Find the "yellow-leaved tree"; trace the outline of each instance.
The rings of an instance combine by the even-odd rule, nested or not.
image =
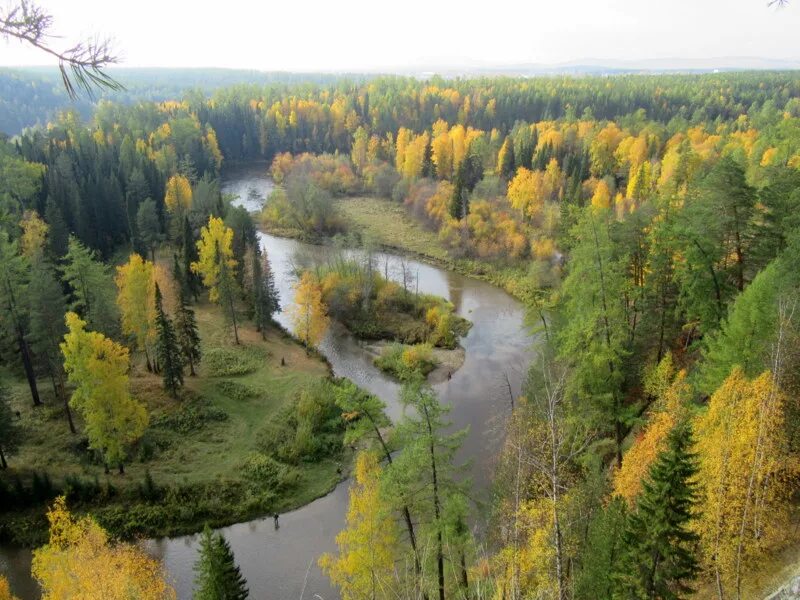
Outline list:
[[[203,283],[209,290],[209,299],[213,302],[224,306],[226,316],[233,326],[235,341],[239,343],[235,304],[236,288],[236,282],[235,277],[237,262],[233,257],[233,230],[225,225],[221,218],[210,216],[207,226],[201,228],[201,239],[197,242],[198,256],[198,261],[191,263],[190,267],[192,271],[199,274],[202,278]]]
[[[130,255],[128,263],[117,267],[117,274],[115,280],[118,289],[117,303],[120,310],[123,333],[134,337],[137,349],[145,354],[148,370],[152,370],[149,349],[155,337],[154,275],[154,266],[152,262],[145,260],[138,254],[134,253]]]
[[[371,452],[361,452],[356,459],[355,474],[355,485],[351,486],[346,528],[337,535],[336,540],[339,551],[338,557],[327,553],[321,557],[319,562],[321,567],[339,589],[343,600],[394,598],[398,584],[395,578],[395,558],[399,545],[399,532],[394,516],[382,496],[380,484],[381,469],[376,455]]]
[[[591,199],[591,205],[596,209],[600,209],[602,210],[610,208],[611,204],[611,195],[610,190],[607,184],[604,180],[600,180],[597,184],[593,195]]]
[[[154,600],[171,600],[177,597],[175,591],[167,582],[161,563],[148,555],[136,545],[111,541],[107,532],[90,517],[74,518],[67,509],[65,499],[60,496],[47,514],[50,527],[49,543],[34,551],[31,573],[41,586],[43,600]]]
[[[327,314],[327,308],[323,301],[321,287],[314,275],[309,272],[304,272],[300,279],[295,285],[295,303],[290,310],[290,314],[296,335],[308,347],[317,345],[321,340],[329,326],[329,318]]]
[[[791,491],[785,471],[788,461],[786,433],[784,427],[784,396],[769,370],[752,381],[737,366],[711,397],[707,410],[696,419],[696,451],[699,465],[698,480],[702,486],[696,530],[700,536],[701,558],[704,566],[713,577],[719,599],[728,596],[740,598],[742,579],[748,569],[767,556],[785,537]]]
[[[166,184],[164,201],[167,209],[170,213],[182,216],[187,211],[191,208],[192,202],[192,191],[191,184],[187,178],[182,175],[173,175]]]
[[[523,217],[531,219],[538,215],[541,211],[544,205],[542,196],[543,186],[543,174],[539,171],[532,171],[524,167],[520,167],[513,179],[509,182],[507,190],[507,197],[511,206],[522,213]]]
[[[209,290],[209,297],[211,301],[216,303],[220,301],[221,285],[220,273],[221,261],[225,261],[229,270],[234,273],[238,262],[233,257],[232,241],[234,233],[232,229],[226,226],[221,218],[210,216],[207,225],[201,229],[200,239],[197,243],[198,255],[198,261],[190,264],[192,271],[200,275],[204,284]]]
[[[64,359],[64,367],[69,382],[76,386],[69,403],[83,416],[90,447],[103,455],[107,468],[109,463],[119,464],[120,473],[124,472],[123,463],[128,447],[142,436],[148,424],[148,415],[144,406],[130,396],[128,375],[129,365],[128,349],[97,332],[85,331],[86,322],[73,312],[68,312],[65,317],[68,330],[60,346]]]
[[[22,234],[20,238],[20,247],[22,254],[32,261],[35,261],[42,257],[49,227],[48,223],[42,220],[37,212],[28,210],[24,212],[20,224],[22,230]]]
[[[690,388],[686,381],[686,372],[682,370],[675,375],[669,353],[654,371],[654,376],[650,377],[645,386],[647,393],[656,398],[655,410],[652,411],[648,422],[624,456],[621,467],[614,472],[613,486],[615,494],[626,500],[632,507],[642,488],[651,466],[666,447],[668,435],[684,416],[684,404],[690,393]]]
[[[18,598],[11,593],[10,587],[8,582],[6,578],[0,575],[0,600],[18,600]]]

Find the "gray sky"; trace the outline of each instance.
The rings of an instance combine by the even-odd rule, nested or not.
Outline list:
[[[464,65],[538,63],[555,63],[589,58],[634,60],[657,58],[697,58],[747,56],[800,60],[800,0],[794,0],[784,9],[767,8],[767,0],[348,0],[224,0],[38,0],[55,16],[55,31],[65,37],[55,45],[86,35],[112,36],[125,66],[206,66],[301,71],[383,69],[431,64]],[[0,41],[0,65],[51,64],[47,57],[17,43]]]

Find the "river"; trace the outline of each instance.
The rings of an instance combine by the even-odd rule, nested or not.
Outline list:
[[[532,353],[534,338],[526,331],[523,305],[498,288],[428,264],[381,252],[374,257],[377,267],[399,281],[403,267],[414,276],[414,289],[445,297],[453,303],[458,314],[474,323],[467,336],[460,341],[465,350],[465,364],[448,380],[434,387],[441,400],[452,409],[449,416],[454,428],[470,428],[457,460],[465,465],[461,473],[473,479],[473,499],[485,501],[504,420],[510,410],[509,389],[517,396]],[[343,526],[347,506],[349,482],[340,483],[331,493],[295,511],[281,515],[279,529],[275,529],[271,518],[258,519],[221,529],[232,548],[254,598],[297,599],[334,599],[339,597],[315,563],[322,553],[335,550],[335,535]],[[399,386],[372,365],[372,358],[357,340],[339,328],[331,328],[320,346],[337,376],[344,376],[383,399],[392,420],[400,417],[403,411],[397,400]],[[286,309],[291,301],[294,266],[324,262],[330,255],[330,249],[261,233],[259,237],[273,268],[283,310],[277,319],[283,326],[290,327]],[[148,551],[162,559],[181,600],[191,598],[193,566],[197,556],[197,535],[145,541]],[[252,165],[229,170],[223,180],[223,192],[238,195],[237,202],[254,211],[272,188],[265,165]],[[0,571],[9,574],[13,589],[24,600],[37,597],[28,575],[30,552],[0,548]]]

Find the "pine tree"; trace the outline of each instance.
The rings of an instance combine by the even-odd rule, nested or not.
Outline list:
[[[164,312],[161,292],[157,282],[155,288],[155,299],[156,315],[155,322],[157,334],[157,353],[159,364],[161,368],[164,387],[173,398],[177,396],[177,392],[183,385],[183,358],[173,324]]]
[[[200,540],[199,558],[195,564],[195,570],[196,574],[194,600],[243,600],[249,597],[249,593],[245,579],[241,574],[229,545],[223,536],[219,533],[214,533],[206,526]]]
[[[691,451],[692,441],[691,428],[684,424],[675,428],[669,435],[667,447],[651,468],[642,493],[637,502],[636,510],[630,514],[623,537],[624,552],[616,578],[617,586],[615,597],[627,599],[633,598],[675,600],[687,597],[693,592],[691,585],[699,570],[696,555],[698,535],[689,528],[695,514],[697,495],[695,477],[697,470],[695,456]]]
[[[201,351],[200,342],[195,315],[193,310],[189,307],[184,293],[180,293],[180,304],[176,318],[175,324],[177,339],[183,358],[189,366],[191,376],[195,375],[195,366],[201,361]]]

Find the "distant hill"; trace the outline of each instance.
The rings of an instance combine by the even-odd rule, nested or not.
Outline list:
[[[361,73],[297,73],[215,68],[114,68],[110,71],[125,87],[123,91],[98,94],[97,98],[87,98],[71,101],[64,91],[58,69],[49,67],[0,68],[0,132],[14,136],[27,127],[46,124],[60,111],[72,108],[87,118],[98,99],[108,99],[120,102],[155,101],[182,98],[189,90],[197,90],[206,95],[219,88],[240,85],[286,84],[304,82],[325,84],[344,79],[356,82],[386,74],[394,74],[422,78],[438,75],[443,77],[508,76],[527,77],[569,75],[573,76],[663,73],[706,73],[720,71],[770,70],[800,70],[800,60],[780,60],[755,57],[722,57],[703,59],[686,59],[676,58],[633,60],[611,60],[589,59],[553,64],[522,63],[514,65],[496,65],[473,62],[460,65],[422,61],[413,64]]]
[[[188,90],[199,90],[206,95],[219,88],[244,84],[260,85],[303,82],[328,83],[343,77],[357,81],[369,76],[354,74],[310,74],[203,68],[192,69],[154,68],[114,68],[109,71],[126,88],[120,92],[100,93],[94,98],[83,98],[72,102],[63,89],[58,69],[47,67],[22,67],[18,68],[0,68],[0,132],[13,136],[21,132],[24,128],[44,124],[53,119],[57,112],[68,109],[75,109],[85,117],[91,114],[93,106],[98,99],[108,99],[119,102],[156,101],[181,98]]]

